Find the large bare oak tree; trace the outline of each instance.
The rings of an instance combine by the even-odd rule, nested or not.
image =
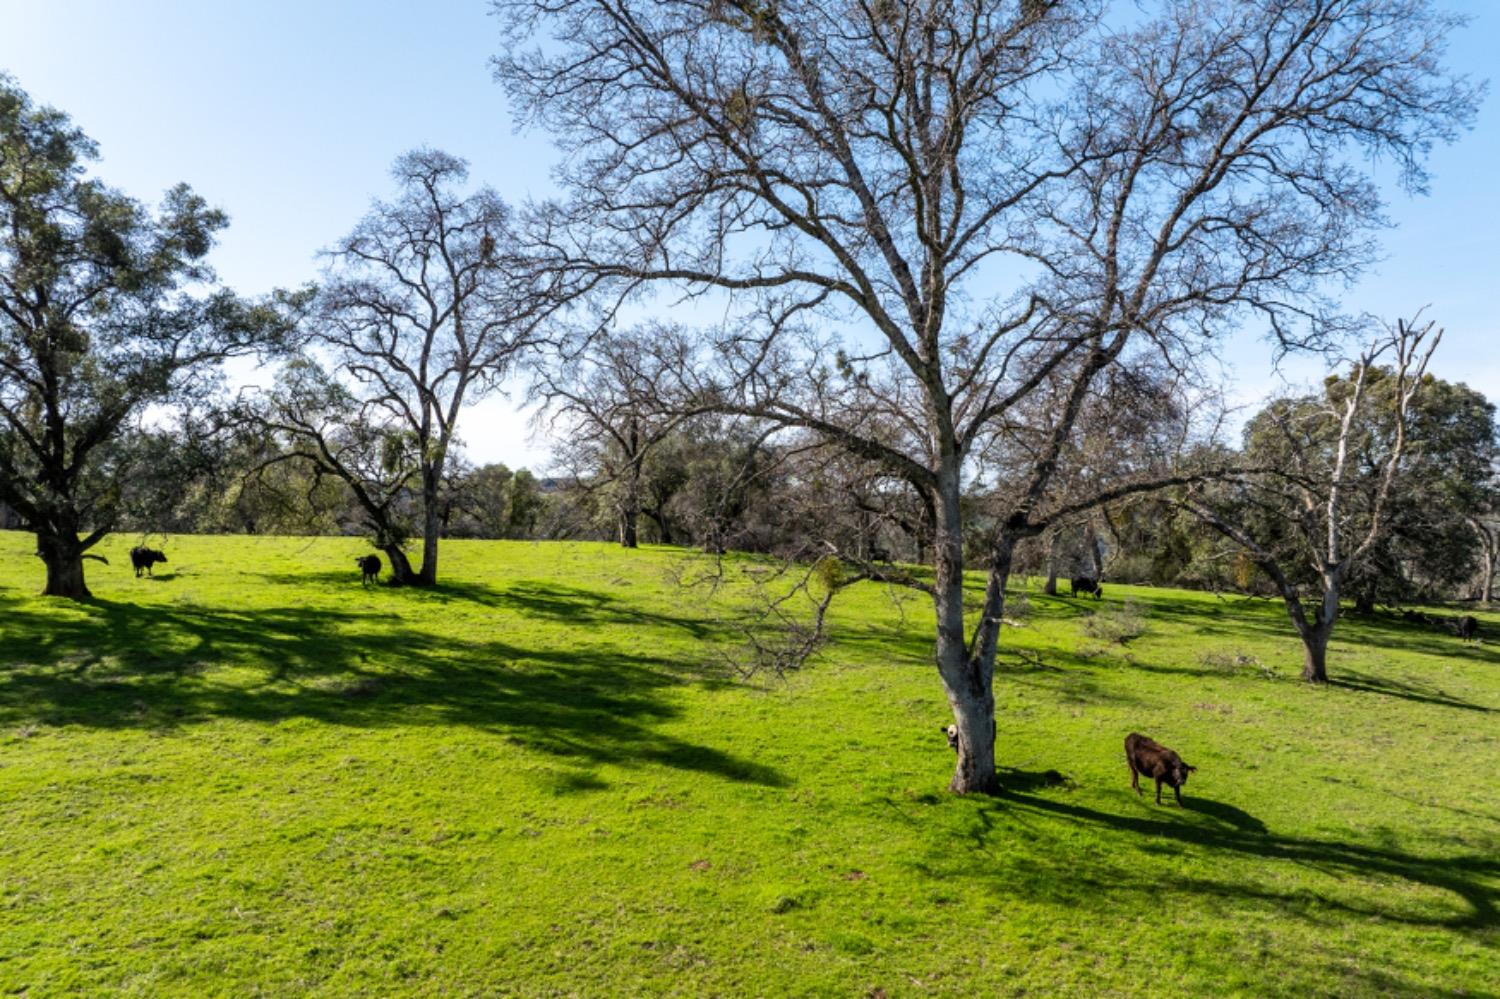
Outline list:
[[[720,408],[817,437],[884,468],[919,493],[932,523],[936,664],[959,732],[954,792],[996,789],[993,671],[1014,544],[1098,497],[1058,498],[1055,474],[1079,414],[1104,371],[1148,360],[1178,365],[1252,313],[1289,344],[1326,331],[1332,309],[1317,296],[1325,281],[1349,278],[1371,257],[1371,234],[1382,222],[1379,196],[1360,164],[1368,153],[1392,158],[1418,187],[1424,151],[1458,131],[1473,111],[1473,90],[1446,75],[1439,58],[1452,23],[1421,0],[1246,0],[1213,4],[1164,0],[1116,10],[1080,0],[499,0],[494,7],[508,35],[495,69],[524,118],[557,137],[567,198],[534,217],[530,235],[572,285],[617,294],[660,287],[707,298],[726,318],[714,326]],[[982,556],[989,577],[978,618],[965,618],[962,494],[975,455],[1020,418],[1042,420],[1043,433]],[[1027,407],[1034,393],[1063,384],[1055,407]]]
[[[606,490],[615,513],[619,543],[626,548],[638,548],[638,523],[645,502],[646,464],[655,450],[694,413],[695,401],[690,387],[694,362],[692,344],[679,328],[660,323],[645,323],[634,329],[584,337],[576,348],[564,348],[552,364],[539,367],[533,391],[544,407],[539,415],[565,444],[560,448],[563,462],[592,491]]]
[[[463,190],[469,172],[462,159],[424,148],[399,157],[391,170],[399,191],[394,201],[378,201],[352,232],[328,252],[325,280],[306,328],[304,361],[258,406],[257,422],[278,434],[285,446],[277,453],[306,459],[321,473],[345,480],[362,510],[375,542],[392,560],[393,583],[431,585],[437,581],[442,512],[440,493],[464,406],[495,390],[524,351],[535,343],[537,298],[521,270],[515,267],[510,209],[492,189]],[[420,568],[412,569],[404,550],[411,518],[422,543]],[[402,517],[402,506],[415,506],[416,518]]]

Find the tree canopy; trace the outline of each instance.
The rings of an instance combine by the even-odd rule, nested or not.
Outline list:
[[[183,184],[170,189],[155,211],[88,174],[88,164],[98,157],[95,144],[58,111],[36,105],[12,80],[0,76],[0,497],[37,536],[38,554],[47,564],[46,594],[79,598],[88,596],[81,559],[117,524],[124,489],[133,476],[151,473],[121,435],[156,405],[189,406],[206,398],[218,383],[222,359],[272,348],[287,329],[282,311],[271,304],[250,304],[218,285],[206,258],[228,218]]]

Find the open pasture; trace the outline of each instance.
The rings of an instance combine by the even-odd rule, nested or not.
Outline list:
[[[1109,585],[1103,602],[1044,597],[1032,581],[1029,619],[1006,633],[996,679],[1003,795],[993,799],[946,794],[953,757],[938,729],[951,718],[929,659],[930,606],[862,584],[839,601],[833,645],[814,667],[785,681],[732,679],[720,654],[734,646],[728,607],[671,581],[688,551],[553,543],[450,542],[443,548],[448,582],[434,591],[360,588],[357,539],[168,537],[154,578],[133,578],[124,536],[100,546],[111,565],[88,564],[92,602],[45,601],[30,536],[0,533],[0,992],[27,995],[638,995],[1494,995],[1500,988],[1500,643],[1473,646],[1384,617],[1339,625],[1326,690],[1297,682],[1301,651],[1278,603]],[[1132,793],[1120,744],[1131,730],[1154,736],[1197,766],[1180,809]]]

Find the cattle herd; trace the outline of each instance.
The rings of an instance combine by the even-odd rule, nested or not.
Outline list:
[[[1164,784],[1173,789],[1178,805],[1182,805],[1181,789],[1196,767],[1185,763],[1176,752],[1139,733],[1132,733],[1125,738],[1125,755],[1132,786],[1140,795],[1145,795],[1138,781],[1143,774],[1156,782],[1156,804],[1161,804],[1161,789]],[[1406,622],[1445,630],[1466,641],[1477,641],[1479,634],[1479,621],[1473,616],[1445,617],[1406,609],[1402,616]],[[167,562],[167,556],[159,550],[137,545],[129,554],[136,576],[140,577],[143,571],[150,577],[153,565]],[[378,584],[382,563],[377,555],[368,554],[354,558],[364,585]],[[1071,596],[1092,595],[1096,599],[1102,598],[1102,586],[1098,580],[1090,577],[1073,577],[1070,582]],[[950,724],[941,728],[951,749],[959,751],[958,727]]]
[[[1454,634],[1464,641],[1477,641],[1479,637],[1479,622],[1472,614],[1453,617],[1429,614],[1407,609],[1401,616],[1409,623],[1420,624]],[[131,548],[129,554],[136,576],[140,577],[142,572],[151,577],[153,565],[167,562],[167,557],[162,551],[143,546]],[[354,561],[360,571],[363,585],[378,584],[383,565],[380,558],[373,554],[354,557]],[[1080,576],[1070,579],[1070,596],[1091,595],[1097,600],[1102,598],[1102,582],[1092,577]]]

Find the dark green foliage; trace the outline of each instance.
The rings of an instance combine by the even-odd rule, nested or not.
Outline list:
[[[218,360],[266,348],[285,330],[277,308],[251,305],[212,285],[214,276],[204,259],[228,219],[183,184],[171,189],[156,212],[86,174],[97,148],[61,111],[36,107],[14,81],[0,75],[0,498],[37,536],[38,552],[49,567],[48,594],[87,597],[81,557],[115,526],[137,477],[152,475],[150,439],[127,444],[121,437],[153,403],[189,408],[204,401],[216,386]]]
[[[1456,594],[1475,573],[1482,553],[1466,517],[1485,507],[1497,450],[1495,408],[1484,396],[1466,386],[1427,376],[1412,405],[1406,452],[1382,519],[1386,528],[1366,556],[1352,567],[1345,592],[1363,607]],[[1351,391],[1347,377],[1327,378],[1322,395],[1286,398],[1275,401],[1246,427],[1245,456],[1250,465],[1294,469],[1314,477],[1328,475],[1337,435],[1337,411]],[[1388,370],[1372,368],[1366,398],[1350,443],[1352,462],[1346,482],[1344,529],[1353,538],[1368,528],[1383,469],[1394,442],[1394,379]],[[1279,493],[1283,501],[1269,505],[1248,504],[1242,516],[1268,547],[1295,552],[1302,532],[1294,482]],[[1306,559],[1287,558],[1283,567],[1300,583],[1312,583],[1316,573]],[[1261,503],[1274,494],[1261,493]]]

